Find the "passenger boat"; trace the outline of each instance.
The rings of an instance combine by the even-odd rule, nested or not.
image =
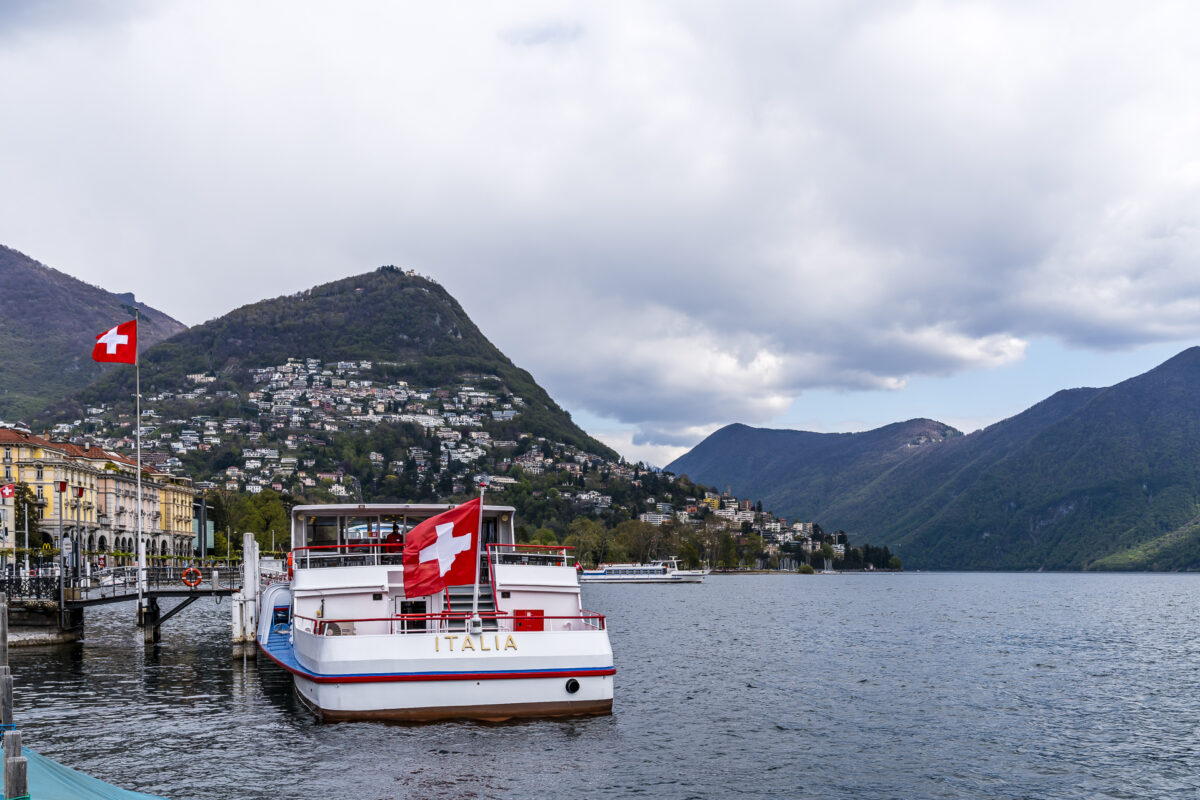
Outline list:
[[[701,583],[711,570],[706,568],[694,570],[680,569],[677,557],[653,561],[649,564],[601,564],[598,568],[590,570],[584,568],[580,572],[580,581],[586,583]]]
[[[263,654],[292,674],[298,697],[322,720],[373,719],[415,721],[446,719],[504,720],[509,718],[611,714],[615,668],[604,616],[582,610],[577,573],[569,548],[515,544],[512,507],[473,503],[479,520],[472,554],[455,523],[439,522],[458,512],[443,505],[301,505],[292,510],[290,579],[269,585],[262,593],[256,637]],[[419,567],[441,569],[443,579],[474,568],[477,580],[430,591],[409,572],[416,540],[435,529],[437,534],[419,549]]]

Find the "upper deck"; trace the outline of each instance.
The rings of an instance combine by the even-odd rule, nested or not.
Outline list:
[[[394,554],[398,564],[406,535],[421,522],[456,506],[443,504],[330,504],[297,506],[292,510],[291,531],[291,547],[305,554],[305,567],[355,565],[345,559],[371,553]],[[482,546],[514,543],[514,508],[510,506],[485,505],[483,511]],[[310,563],[319,558],[321,563]]]

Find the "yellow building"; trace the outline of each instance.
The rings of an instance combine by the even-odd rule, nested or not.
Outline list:
[[[116,552],[135,553],[137,530],[137,464],[132,458],[101,449],[48,440],[19,429],[0,428],[0,451],[3,455],[4,483],[26,483],[36,495],[41,529],[57,547],[61,536],[80,542],[88,559],[95,562],[99,555]],[[142,531],[148,555],[190,555],[193,547],[193,499],[197,496],[188,479],[142,468]],[[5,520],[15,520],[13,501],[4,501],[9,505],[2,507]],[[0,555],[13,549],[13,536],[0,544]],[[121,562],[131,562],[132,558],[122,557]]]

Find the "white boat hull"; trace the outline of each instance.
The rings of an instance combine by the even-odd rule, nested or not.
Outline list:
[[[485,721],[500,721],[517,718],[592,715],[602,715],[612,713],[613,679],[611,675],[577,678],[578,688],[573,694],[566,690],[567,678],[542,678],[436,681],[413,683],[318,683],[297,674],[294,679],[297,695],[314,714],[327,721],[362,720],[383,720],[420,722],[447,719],[471,719]]]
[[[611,714],[615,668],[606,630],[588,627],[584,629],[492,631],[469,636],[461,632],[420,632],[355,635],[319,635],[305,630],[280,630],[259,639],[264,654],[292,673],[298,697],[320,718],[331,721],[361,719],[420,721],[444,719],[472,719],[494,721],[516,718]]]

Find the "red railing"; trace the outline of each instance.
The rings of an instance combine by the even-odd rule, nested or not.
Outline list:
[[[363,544],[318,545],[293,548],[293,563],[295,568],[311,568],[313,560],[329,560],[340,559],[342,563],[332,566],[394,565],[401,564],[403,543],[372,542]],[[320,551],[315,553],[309,551]]]
[[[545,555],[534,553],[529,553],[523,556],[519,553],[510,554],[523,560],[514,562],[506,562],[511,564],[545,566],[567,566],[567,551],[576,549],[572,546],[531,544],[513,544],[487,543],[488,574],[495,606],[497,613],[502,613],[500,605],[500,598],[495,581],[495,566],[497,562],[497,556],[505,556],[504,552],[498,552],[498,548],[509,548],[529,550],[548,550],[553,552]]]
[[[390,635],[419,633],[464,632],[471,617],[470,612],[440,612],[420,614],[399,614],[388,617],[360,618],[317,618],[294,614],[292,619],[308,622],[307,630],[317,635]],[[603,630],[607,627],[605,615],[587,612],[576,615],[519,615],[496,612],[479,612],[480,619],[496,621],[498,632],[508,633],[525,630],[556,632],[572,631]],[[358,623],[388,623],[383,630],[358,631]],[[451,629],[451,624],[461,624],[461,628]],[[575,620],[583,624],[579,627],[574,627]],[[330,629],[332,623],[339,627]]]

